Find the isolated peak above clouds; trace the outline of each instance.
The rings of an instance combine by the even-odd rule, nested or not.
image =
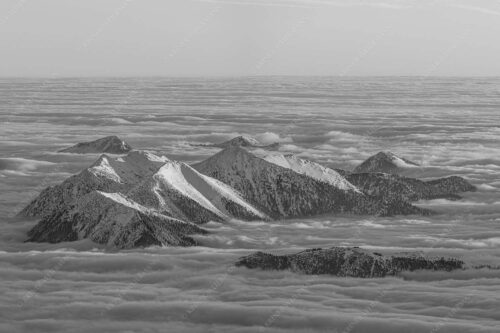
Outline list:
[[[398,173],[401,169],[414,168],[420,165],[405,158],[397,156],[397,155],[389,151],[382,151],[370,157],[362,163],[356,167],[353,171],[355,173],[376,172],[389,173]]]
[[[197,144],[192,146],[209,147],[220,148],[224,149],[232,146],[247,147],[260,148],[275,149],[279,148],[281,142],[289,141],[286,139],[282,139],[279,135],[274,133],[267,132],[257,135],[256,138],[247,135],[243,135],[237,136],[229,140],[225,141],[221,143],[209,144]]]
[[[124,154],[132,150],[132,148],[129,144],[122,140],[118,137],[113,135],[114,136],[109,136],[92,141],[79,143],[73,146],[60,150],[58,152],[73,153],[81,154],[96,153],[123,154]]]

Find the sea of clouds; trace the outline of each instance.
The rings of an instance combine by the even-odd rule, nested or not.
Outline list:
[[[124,80],[102,80],[99,87],[113,87],[113,96],[85,85],[89,81],[75,82],[72,100],[59,101],[64,80],[55,80],[35,90],[24,82],[1,82],[0,112],[3,120],[0,137],[0,332],[74,332],[256,332],[312,331],[323,332],[497,332],[500,321],[500,269],[485,269],[485,265],[500,267],[500,137],[499,100],[479,95],[482,90],[473,91],[467,105],[457,101],[453,90],[463,91],[461,81],[418,83],[369,80],[291,79],[282,84],[279,78],[248,82],[244,80],[186,82],[152,79],[144,85]],[[219,151],[196,145],[222,142],[238,135],[251,135],[264,144],[279,142],[281,152],[293,153],[331,167],[349,170],[379,150],[389,150],[422,165],[408,175],[424,179],[453,175],[463,176],[478,187],[478,192],[465,194],[463,200],[454,202],[446,200],[422,201],[417,204],[440,212],[435,218],[409,217],[384,218],[332,216],[267,223],[232,221],[205,225],[211,234],[197,237],[202,246],[193,248],[151,248],[119,252],[85,241],[56,244],[24,243],[26,233],[37,221],[14,217],[16,213],[45,187],[56,184],[90,164],[99,156],[56,153],[60,148],[108,135],[117,135],[138,149],[149,149],[186,162],[197,162]],[[430,256],[452,256],[464,260],[469,270],[450,272],[407,272],[398,277],[379,279],[354,279],[252,270],[232,266],[236,259],[257,250],[286,254],[313,247],[340,246],[359,246],[383,253],[418,252]],[[431,97],[425,104],[419,96],[424,93]],[[435,87],[445,87],[432,96]],[[500,87],[494,79],[487,84]]]

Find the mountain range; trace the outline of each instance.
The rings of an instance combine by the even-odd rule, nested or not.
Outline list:
[[[265,221],[313,216],[320,214],[351,214],[381,216],[402,215],[431,215],[432,211],[412,205],[411,201],[422,199],[447,198],[458,199],[457,193],[476,189],[463,178],[455,177],[426,181],[383,173],[347,173],[343,175],[337,171],[293,155],[234,145],[230,145],[202,162],[190,165],[145,151],[131,151],[125,156],[102,155],[89,167],[58,185],[47,188],[21,211],[19,215],[40,218],[39,222],[29,233],[28,241],[47,242],[71,241],[88,238],[97,243],[118,248],[127,248],[152,245],[196,245],[193,235],[206,233],[202,224],[212,221],[223,222],[232,219]]]

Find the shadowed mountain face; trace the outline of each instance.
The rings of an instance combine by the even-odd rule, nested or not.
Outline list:
[[[118,193],[109,193],[94,191],[83,196],[65,209],[57,211],[46,217],[29,232],[29,241],[58,243],[64,241],[73,241],[84,238],[89,238],[94,242],[120,248],[131,248],[141,246],[159,245],[188,246],[196,245],[195,241],[187,235],[207,233],[204,230],[193,224],[184,222],[168,216],[157,213],[129,199]]]
[[[132,150],[132,147],[127,143],[116,136],[109,136],[94,141],[88,142],[79,143],[71,147],[60,150],[59,152],[76,153],[80,154],[95,153],[123,154],[125,154]]]
[[[395,255],[388,257],[358,248],[334,247],[329,249],[313,249],[289,255],[282,256],[259,252],[241,258],[234,264],[252,269],[259,268],[265,270],[288,270],[299,273],[319,275],[326,274],[345,277],[376,278],[395,275],[403,271],[425,270],[442,271],[449,271],[463,268],[464,264],[461,260],[449,258],[428,258],[418,255]]]
[[[347,213],[379,215],[415,214],[430,215],[430,211],[415,207],[403,201],[384,201],[364,195],[336,172],[329,169],[331,173],[325,172],[324,176],[336,177],[337,186],[325,179],[320,180],[318,176],[312,177],[312,169],[303,168],[301,164],[284,167],[261,158],[239,147],[229,147],[208,159],[192,166],[198,171],[223,182],[238,190],[248,201],[273,218],[286,218],[310,216],[327,213]],[[343,181],[339,182],[340,177]],[[273,157],[273,161],[277,160]]]
[[[411,168],[419,167],[420,166],[416,163],[400,157],[390,152],[379,152],[366,160],[354,169],[352,173],[398,173],[398,171],[406,169]]]
[[[473,192],[477,190],[477,188],[461,177],[455,176],[449,176],[451,177],[442,178],[425,182],[428,184],[441,191],[450,193]]]
[[[429,181],[427,182],[412,178],[405,177],[397,175],[384,173],[360,173],[354,174],[346,175],[346,179],[366,194],[377,197],[415,201],[423,199],[429,200],[441,198],[453,200],[462,199],[457,193],[472,191],[477,189],[464,179],[456,176]]]

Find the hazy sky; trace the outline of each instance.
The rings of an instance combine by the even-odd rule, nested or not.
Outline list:
[[[159,75],[170,76],[223,75],[372,75],[500,75],[500,1],[490,0],[219,0],[1,0],[0,5],[0,76],[86,76]]]

